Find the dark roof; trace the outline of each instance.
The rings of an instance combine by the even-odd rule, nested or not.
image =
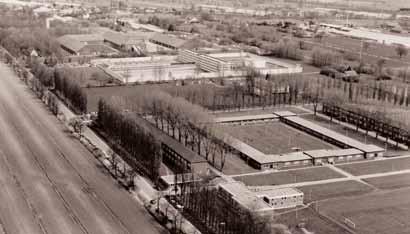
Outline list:
[[[73,38],[69,35],[65,35],[67,36],[63,36],[57,39],[61,46],[62,46],[74,52],[77,52],[82,49],[85,45],[86,44]]]
[[[103,37],[101,35],[97,34],[80,34],[76,35],[65,35],[57,39],[61,46],[65,47],[70,50],[74,52],[78,52],[88,44],[88,42],[103,41]]]
[[[181,48],[186,42],[185,40],[178,38],[174,36],[171,36],[160,33],[155,33],[151,38],[151,40],[164,44],[169,45],[175,48]]]
[[[134,45],[140,43],[140,42],[148,39],[155,34],[148,32],[123,33],[119,32],[113,32],[109,31],[103,34],[105,40],[112,43],[113,43],[117,45]]]
[[[172,149],[182,157],[191,163],[200,163],[207,162],[207,160],[184,146],[173,138],[168,135],[156,127],[148,121],[139,117],[134,118],[138,124],[145,127],[147,131],[148,131],[153,134],[155,138]]]

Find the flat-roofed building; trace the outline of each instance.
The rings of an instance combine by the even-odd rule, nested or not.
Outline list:
[[[242,124],[251,123],[264,122],[276,120],[278,119],[278,116],[277,116],[273,114],[260,114],[256,115],[251,115],[239,116],[221,117],[215,118],[215,122],[218,123],[223,123],[230,124],[235,123]]]
[[[246,209],[250,211],[262,214],[273,214],[274,209],[268,202],[264,202],[262,198],[257,196],[254,192],[248,189],[242,182],[236,181],[226,182],[218,184],[218,195],[225,201],[233,206],[238,206]]]
[[[365,159],[364,154],[363,152],[357,149],[351,148],[350,149],[346,149],[326,150],[317,150],[305,151],[304,154],[305,154],[313,159],[313,163],[316,165],[321,165],[324,163],[332,163],[330,164],[336,163],[354,161]]]
[[[280,188],[278,189],[269,190],[257,192],[256,193],[257,196],[263,199],[263,201],[267,203],[275,209],[281,209],[292,208],[303,205],[304,196],[303,192],[296,188]]]
[[[289,125],[299,129],[328,142],[337,146],[344,149],[354,148],[359,150],[363,152],[365,158],[381,157],[386,150],[375,145],[365,144],[359,141],[339,133],[307,120],[297,116],[290,116],[288,117],[281,117],[280,120]]]
[[[313,162],[311,158],[303,152],[299,151],[300,152],[293,152],[285,154],[273,155],[267,155],[265,156],[266,158],[265,162],[261,167],[265,169],[273,168],[275,169],[292,168],[312,165]],[[271,162],[266,162],[268,160]]]

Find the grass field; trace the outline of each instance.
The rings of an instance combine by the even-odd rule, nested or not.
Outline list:
[[[304,202],[309,203],[313,201],[318,201],[338,197],[352,196],[365,194],[374,190],[367,185],[356,181],[344,181],[338,182],[325,184],[306,186],[297,188],[305,193]]]
[[[385,148],[386,146],[384,142],[373,137],[369,136],[365,136],[365,134],[346,127],[345,127],[337,122],[337,120],[333,120],[331,123],[328,119],[323,118],[319,116],[315,116],[312,114],[310,115],[306,115],[300,116],[303,118],[313,122],[320,125],[324,127],[335,131],[339,133],[367,144],[373,144],[383,148]],[[387,145],[387,153],[386,151],[385,156],[396,156],[406,154],[409,152],[396,147],[391,145]]]
[[[389,176],[377,177],[373,178],[365,179],[366,182],[380,189],[395,189],[407,187],[410,187],[410,173],[406,173],[406,174],[393,175]]]
[[[220,126],[223,130],[236,138],[266,154],[280,154],[292,152],[292,147],[297,147],[302,150],[331,149],[335,147],[314,137],[286,125],[280,122],[273,122],[271,123],[258,124],[239,126],[241,125],[228,125]]]
[[[410,195],[409,197],[410,188],[397,190],[376,192],[357,197],[351,197],[336,199],[334,199],[319,203],[319,211],[343,223],[346,217],[347,218],[354,222],[356,226],[355,233],[366,234],[406,234],[410,233]]]
[[[373,161],[339,165],[338,166],[336,166],[354,175],[362,175],[380,173],[402,170],[410,169],[410,158],[399,158],[393,159],[395,158],[391,159]]]
[[[278,185],[294,183],[310,181],[315,181],[336,178],[340,178],[344,177],[344,176],[326,167],[315,167],[313,168],[299,169],[284,171],[270,173],[266,173],[254,175],[250,175],[234,177],[234,179],[240,181],[244,182],[247,186],[257,186]]]
[[[318,215],[315,211],[310,208],[305,208],[296,212],[291,212],[274,217],[274,221],[278,223],[282,223],[287,224],[292,234],[305,234],[308,232],[305,232],[296,226],[300,223],[305,223],[305,229],[311,233],[318,234],[347,234],[349,233],[336,224]]]

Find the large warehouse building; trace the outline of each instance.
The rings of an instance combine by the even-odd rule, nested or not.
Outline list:
[[[115,78],[125,83],[144,82],[159,82],[189,79],[234,78],[243,77],[246,75],[246,67],[251,66],[263,74],[283,74],[300,73],[304,70],[301,66],[282,62],[277,60],[248,53],[234,52],[220,53],[202,54],[188,50],[181,50],[178,56],[158,56],[134,58],[102,59],[92,60],[92,64],[100,67]]]

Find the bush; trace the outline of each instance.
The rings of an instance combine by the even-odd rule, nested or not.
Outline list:
[[[271,51],[273,55],[280,58],[284,58],[296,60],[302,60],[303,56],[303,54],[301,50],[300,49],[298,44],[294,42],[288,42],[280,41],[280,42],[273,45],[273,48],[271,48]]]
[[[312,54],[311,58],[312,56],[311,64],[314,66],[318,67],[329,66],[335,64],[340,64],[342,60],[342,57],[340,53],[325,49],[319,48],[314,48]]]

